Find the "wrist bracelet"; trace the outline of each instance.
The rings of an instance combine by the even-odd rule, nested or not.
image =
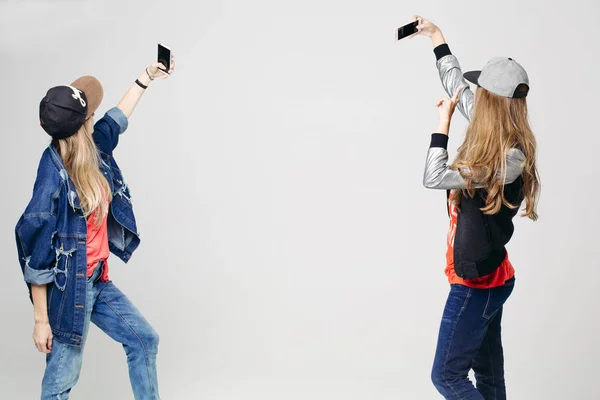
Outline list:
[[[148,70],[148,68],[146,68],[146,72],[151,81],[155,79],[151,76],[151,75]]]
[[[136,79],[135,83],[143,89],[144,89],[144,90],[148,88],[148,86],[143,84],[137,79]]]

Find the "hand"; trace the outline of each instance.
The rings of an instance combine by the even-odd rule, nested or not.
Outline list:
[[[440,119],[438,128],[436,132],[448,135],[449,131],[450,122],[456,107],[456,106],[460,100],[459,95],[463,88],[459,88],[456,92],[452,98],[444,97],[439,100],[436,104],[438,108]]]
[[[419,16],[414,16],[412,21],[418,20],[421,22],[417,27],[418,32],[410,37],[413,37],[419,35],[430,37],[440,32],[440,29],[434,24],[428,20],[423,18]]]
[[[53,337],[51,328],[48,322],[35,322],[34,330],[33,334],[33,338],[35,345],[39,352],[47,354],[51,353]]]
[[[171,55],[170,69],[168,73],[164,71],[167,67],[161,63],[157,62],[151,65],[147,70],[152,79],[159,79],[163,80],[168,78],[175,70],[175,64],[173,55]]]

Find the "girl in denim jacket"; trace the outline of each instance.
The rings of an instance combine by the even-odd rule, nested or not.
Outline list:
[[[140,242],[129,191],[113,155],[121,133],[126,130],[129,118],[148,85],[155,79],[166,79],[175,68],[172,61],[169,74],[161,71],[162,65],[157,63],[147,68],[118,104],[94,124],[95,113],[103,97],[103,88],[96,78],[85,76],[68,85],[51,88],[40,104],[40,124],[53,139],[41,158],[31,200],[16,226],[16,241],[22,270],[34,308],[34,343],[39,351],[46,354],[46,367],[42,383],[41,400],[67,399],[78,380],[90,321],[123,346],[127,356],[130,380],[136,400],[159,399],[156,365],[158,335],[131,302],[108,278],[108,258],[110,251],[126,263]]]

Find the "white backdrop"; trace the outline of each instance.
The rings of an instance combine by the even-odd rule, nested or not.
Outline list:
[[[131,188],[143,243],[127,266],[111,257],[111,278],[133,300],[160,333],[159,374],[162,399],[370,400],[439,398],[429,379],[440,318],[449,287],[443,273],[447,222],[443,192],[427,191],[420,183],[431,131],[438,125],[435,102],[442,94],[430,41],[423,37],[395,43],[394,30],[418,13],[438,23],[465,70],[481,68],[492,56],[512,56],[528,69],[532,88],[529,100],[532,123],[539,142],[539,165],[543,186],[539,223],[519,218],[509,251],[517,272],[517,285],[504,310],[504,336],[508,390],[511,400],[599,399],[598,256],[598,65],[598,2],[578,0],[560,2],[509,0],[500,2],[462,1],[253,0],[205,1],[54,1],[0,0],[0,43],[2,66],[0,172],[3,184],[0,214],[3,286],[0,292],[0,398],[37,399],[44,363],[31,342],[32,312],[18,263],[13,229],[30,196],[39,157],[49,139],[37,123],[38,103],[49,87],[68,83],[84,73],[98,76],[106,90],[100,113],[113,106],[146,65],[154,60],[159,39],[172,47],[179,68],[169,81],[153,83],[132,117],[116,155]],[[71,397],[85,400],[131,399],[124,353],[120,346],[92,327],[81,378]],[[452,152],[464,137],[465,123],[458,112],[451,133]]]

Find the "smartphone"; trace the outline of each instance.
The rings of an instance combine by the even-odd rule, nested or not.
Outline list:
[[[158,62],[162,63],[166,68],[166,70],[160,69],[164,72],[168,73],[169,69],[170,71],[171,52],[170,48],[161,43],[158,43]]]
[[[399,40],[417,33],[417,27],[419,24],[419,20],[415,20],[417,21],[412,22],[397,29],[397,40]]]

